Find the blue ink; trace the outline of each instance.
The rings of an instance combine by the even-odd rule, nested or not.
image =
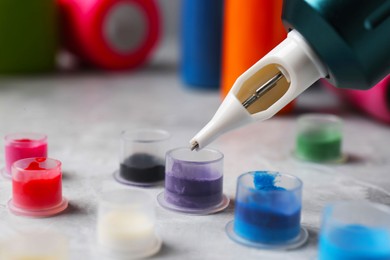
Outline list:
[[[255,172],[254,173],[254,185],[257,190],[285,190],[284,188],[276,186],[276,182],[275,178],[280,175],[277,173],[271,173],[264,171],[257,171]]]
[[[254,188],[250,190],[251,192],[246,191],[244,197],[240,194],[237,196],[234,227],[235,232],[240,236],[248,240],[255,242],[271,244],[279,244],[296,238],[300,232],[300,222],[301,202],[300,197],[293,191],[289,191],[282,187],[276,186],[275,179],[279,174],[275,173],[261,172],[253,172],[253,182]]]
[[[390,260],[390,234],[388,230],[381,228],[372,228],[361,225],[346,225],[344,226],[334,227],[320,234],[319,259],[324,260],[330,259],[335,260]]]

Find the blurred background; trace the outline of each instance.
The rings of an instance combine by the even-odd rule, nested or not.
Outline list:
[[[176,70],[184,88],[219,91],[221,99],[227,94],[237,77],[272,49],[287,36],[281,20],[282,0],[266,1],[247,0],[245,6],[234,0],[217,0],[213,1],[201,0],[171,0],[124,1],[96,0],[87,1],[75,0],[46,0],[28,3],[22,8],[12,1],[8,0],[0,2],[0,72],[2,76],[54,75],[60,72],[82,73],[88,71],[132,73],[149,68],[160,70]],[[389,76],[376,87],[368,91],[343,91],[332,87],[324,81],[320,85],[326,85],[342,102],[363,112],[368,116],[385,123],[390,122],[389,103]],[[291,113],[295,107],[293,103],[282,109],[281,114]]]

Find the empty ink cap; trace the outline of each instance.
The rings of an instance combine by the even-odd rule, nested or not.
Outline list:
[[[363,201],[355,201],[353,202],[339,202],[327,206],[323,213],[319,242],[319,260],[332,259],[332,260],[353,259],[390,259],[390,208],[384,205]]]
[[[298,118],[295,154],[299,159],[308,161],[319,162],[343,162],[346,158],[342,153],[342,120],[337,116],[325,114],[307,114]]]
[[[166,168],[165,191],[158,195],[158,201],[161,206],[167,209],[188,214],[201,215],[205,215],[215,213],[224,210],[229,204],[229,200],[223,193],[223,154],[217,150],[211,149],[204,149],[198,152],[192,151],[188,148],[177,148],[167,152],[166,159]]]
[[[117,258],[141,258],[150,256],[155,254],[161,249],[161,240],[157,235],[155,231],[156,226],[156,222],[154,200],[145,192],[137,190],[112,190],[104,192],[100,197],[99,202],[97,225],[97,243],[100,251],[106,256],[111,256]]]
[[[16,215],[35,217],[46,217],[60,213],[67,208],[68,202],[62,195],[62,183],[61,162],[57,160],[49,158],[27,158],[15,162],[12,166],[12,199],[8,202],[9,210]]]
[[[263,249],[284,250],[296,248],[304,244],[308,238],[308,234],[305,228],[301,227],[300,221],[302,198],[302,183],[300,179],[291,175],[276,172],[260,171],[244,173],[238,178],[237,185],[237,191],[235,205],[234,220],[229,222],[226,226],[226,234],[234,241],[245,246]]]
[[[38,230],[35,231],[31,231],[25,232],[15,235],[8,237],[3,244],[3,247],[0,253],[0,258],[8,260],[52,260],[68,260],[68,243],[66,237],[58,233],[46,231]]]
[[[123,184],[137,186],[152,186],[160,184],[164,181],[165,173],[165,154],[168,149],[170,134],[164,130],[154,129],[134,129],[136,130],[123,131],[121,135],[120,144],[121,145],[120,156],[119,170],[114,172],[114,179]]]
[[[4,138],[5,142],[5,167],[2,171],[4,177],[11,179],[11,168],[13,163],[21,159],[37,157],[47,157],[47,135],[39,133],[14,133],[6,135]]]

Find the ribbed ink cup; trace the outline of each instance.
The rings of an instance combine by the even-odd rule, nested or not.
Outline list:
[[[229,200],[223,193],[223,154],[217,150],[205,148],[199,151],[192,151],[188,148],[176,148],[166,153],[166,168],[165,191],[158,195],[158,201],[160,205],[166,209],[188,214],[201,215],[205,215],[218,212],[226,208],[229,204]]]
[[[305,228],[301,227],[300,221],[302,197],[302,181],[298,178],[294,176],[277,172],[259,171],[243,173],[238,179],[237,184],[234,220],[229,222],[226,226],[227,235],[234,241],[242,245],[262,249],[284,250],[296,248],[304,244],[308,238],[308,234]]]
[[[47,157],[48,144],[47,143],[47,135],[39,133],[14,133],[6,135],[4,138],[5,144],[5,168],[1,170],[4,177],[11,179],[11,168],[13,163],[19,160],[27,158],[40,157]]]
[[[154,255],[160,250],[162,243],[155,230],[156,226],[155,205],[153,198],[143,191],[139,190],[110,190],[101,194],[99,201],[97,223],[97,238],[98,252],[110,259],[135,259],[142,258]]]
[[[347,259],[362,260],[366,259],[375,260],[385,260],[390,259],[390,208],[384,205],[363,201],[355,201],[353,202],[341,202],[329,205],[325,209],[323,214],[319,242],[319,260],[343,260]]]
[[[121,134],[120,165],[119,170],[114,172],[114,179],[123,184],[144,187],[157,185],[163,182],[165,177],[165,154],[168,149],[170,134],[164,130],[154,129],[134,129],[136,130],[124,131]]]
[[[334,115],[324,114],[308,114],[299,117],[297,123],[297,133],[295,153],[296,157],[302,160],[322,163],[343,162],[346,158],[342,153],[342,119]]]
[[[61,162],[57,160],[49,158],[28,158],[26,159],[19,160],[12,164],[12,199],[9,200],[8,205],[9,209],[13,214],[30,217],[48,217],[58,214],[66,209],[68,205],[67,199],[62,196],[62,179]]]

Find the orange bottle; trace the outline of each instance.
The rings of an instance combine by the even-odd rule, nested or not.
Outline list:
[[[283,0],[245,0],[245,4],[240,0],[225,0],[224,11],[224,17],[223,40],[221,92],[222,97],[225,97],[237,78],[250,67],[286,38],[287,34],[283,26],[281,17]],[[278,113],[287,113],[291,111],[293,107],[292,102]]]

